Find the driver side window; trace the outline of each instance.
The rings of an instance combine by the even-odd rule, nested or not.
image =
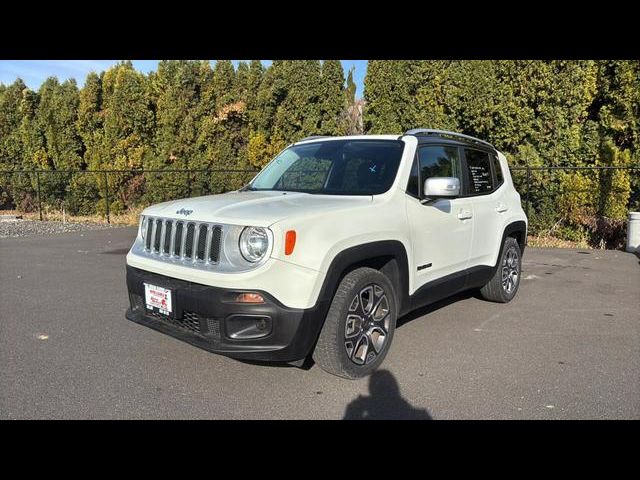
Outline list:
[[[455,177],[461,180],[461,171],[459,150],[457,146],[444,146],[431,145],[420,147],[418,151],[418,159],[413,164],[406,193],[420,199],[420,195],[425,179],[432,177]]]
[[[424,146],[419,149],[420,177],[421,182],[431,177],[455,177],[460,179],[460,171],[459,150],[457,146]]]

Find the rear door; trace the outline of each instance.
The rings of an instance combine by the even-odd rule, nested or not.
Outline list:
[[[502,235],[503,218],[508,209],[507,204],[503,199],[505,188],[501,188],[504,183],[502,172],[497,157],[493,152],[472,148],[465,147],[463,158],[464,193],[466,198],[473,203],[474,218],[473,229],[473,239],[469,261],[469,268],[481,265],[493,266]]]

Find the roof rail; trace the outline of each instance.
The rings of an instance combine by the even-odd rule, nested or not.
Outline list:
[[[311,140],[323,138],[330,138],[330,136],[326,135],[316,135],[314,136],[309,136],[297,141],[296,143]]]
[[[439,130],[431,129],[422,129],[418,128],[416,129],[412,129],[405,132],[405,135],[431,135],[443,137],[451,137],[455,139],[459,139],[467,142],[480,144],[496,149],[493,145],[483,140],[467,135],[450,131]]]

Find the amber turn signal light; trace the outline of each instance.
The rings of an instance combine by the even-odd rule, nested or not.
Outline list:
[[[286,232],[285,239],[285,255],[290,255],[293,251],[295,246],[296,240],[296,231],[294,230],[290,230]]]
[[[249,292],[244,292],[246,293],[241,293],[237,295],[236,300],[237,303],[264,303],[264,299],[263,296],[257,293]]]

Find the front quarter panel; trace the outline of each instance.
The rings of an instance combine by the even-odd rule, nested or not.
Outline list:
[[[327,274],[334,259],[342,252],[350,248],[374,242],[393,240],[401,242],[408,256],[410,255],[410,243],[407,233],[406,212],[399,206],[398,197],[405,192],[394,191],[388,198],[373,198],[369,205],[344,211],[337,215],[318,215],[281,222],[271,227],[274,233],[275,242],[272,256],[286,263],[291,263],[319,272],[311,297],[315,299],[319,298]],[[288,230],[296,230],[296,243],[292,255],[285,255],[283,246],[285,234]]]

